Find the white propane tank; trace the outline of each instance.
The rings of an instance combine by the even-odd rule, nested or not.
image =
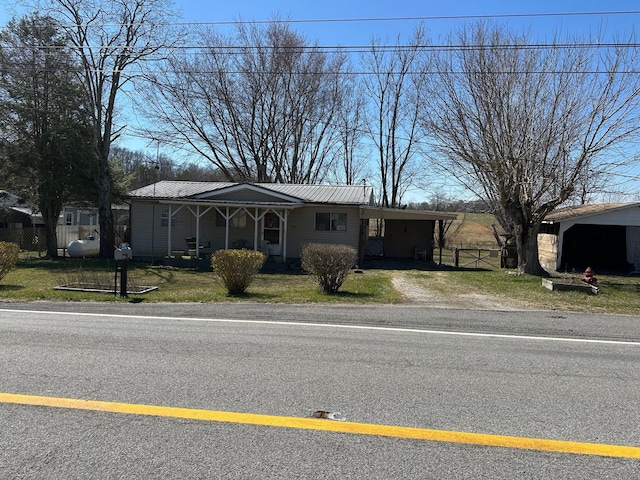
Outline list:
[[[67,251],[70,256],[75,258],[82,257],[88,257],[95,256],[99,255],[100,248],[100,244],[99,240],[92,236],[88,236],[86,239],[80,240],[75,240],[69,243],[67,247]]]

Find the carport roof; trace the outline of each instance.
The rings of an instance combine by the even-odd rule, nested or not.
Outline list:
[[[378,207],[360,206],[360,217],[368,219],[408,220],[454,220],[458,217],[456,213],[439,212],[423,210],[413,210]]]

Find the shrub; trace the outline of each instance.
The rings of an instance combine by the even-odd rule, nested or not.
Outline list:
[[[315,278],[321,291],[326,294],[331,294],[336,293],[343,283],[354,264],[357,252],[351,247],[344,245],[320,244],[311,243],[304,246],[302,253],[301,264],[302,268],[312,274]]]
[[[265,257],[260,251],[231,249],[232,250],[219,250],[211,257],[211,263],[215,273],[220,277],[227,290],[228,295],[237,295],[245,293],[253,278],[265,262]]]
[[[4,242],[0,242],[0,280],[2,280],[11,269],[13,269],[16,264],[19,257],[19,246],[14,243]]]

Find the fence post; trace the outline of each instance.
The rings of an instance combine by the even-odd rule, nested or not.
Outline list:
[[[456,246],[454,249],[454,265],[457,269],[459,266],[459,250]]]

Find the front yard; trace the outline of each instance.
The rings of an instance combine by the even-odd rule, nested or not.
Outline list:
[[[397,269],[392,265],[388,268],[364,269],[363,273],[350,273],[337,295],[325,295],[320,293],[312,277],[303,273],[259,273],[244,296],[228,297],[224,287],[213,272],[161,267],[133,262],[129,270],[129,286],[158,286],[157,290],[124,298],[108,293],[59,291],[54,288],[63,284],[89,282],[100,283],[112,289],[115,278],[113,262],[94,260],[60,260],[54,261],[30,258],[22,260],[0,283],[0,302],[46,300],[69,301],[220,302],[296,303],[392,304],[397,303],[413,303],[430,307],[515,309],[522,308],[569,310],[594,313],[616,313],[640,315],[640,277],[599,276],[600,295],[589,295],[577,292],[553,292],[543,287],[540,278],[526,275],[515,275],[509,271],[497,268],[461,269],[446,268],[429,271],[407,268]]]

